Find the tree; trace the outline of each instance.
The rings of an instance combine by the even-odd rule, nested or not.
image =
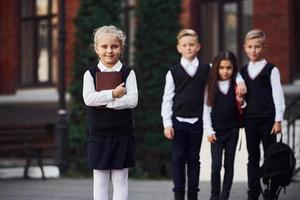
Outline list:
[[[179,14],[181,10],[181,0],[171,0],[167,1],[163,0],[140,0],[137,9],[137,17],[138,21],[135,48],[135,67],[138,79],[139,95],[139,103],[136,112],[136,116],[137,160],[137,167],[147,176],[152,177],[169,176],[169,141],[163,137],[163,129],[161,121],[160,110],[164,85],[165,75],[170,66],[178,62],[179,58],[176,49],[176,36],[180,28],[179,23]]]
[[[92,42],[93,44],[93,39],[92,35],[95,28],[105,25],[109,25],[111,24],[119,27],[121,23],[120,15],[121,13],[121,0],[85,0],[81,2],[80,7],[75,21],[76,29],[76,40],[74,50],[75,52],[72,79],[69,89],[71,96],[70,111],[70,118],[69,137],[71,156],[70,160],[71,162],[71,169],[76,170],[82,170],[86,168],[85,156],[85,144],[87,133],[87,115],[85,106],[82,97],[82,80],[84,72],[90,66],[97,63],[97,57],[93,49]]]

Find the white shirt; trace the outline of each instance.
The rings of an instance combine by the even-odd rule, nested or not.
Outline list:
[[[175,87],[174,80],[170,71],[170,70],[166,73],[166,78],[165,85],[163,99],[161,109],[161,115],[163,120],[163,124],[164,128],[171,127],[173,126],[172,119],[173,110],[172,112],[173,100],[173,98],[175,94]],[[191,62],[190,62],[186,59],[182,57],[180,62],[186,72],[192,77],[194,76],[197,70],[199,63],[199,61],[197,57]],[[191,123],[192,124],[198,121],[200,119],[198,118],[184,118],[176,116],[175,116],[178,121]],[[241,76],[242,75],[238,74],[236,80],[237,83],[242,82],[244,81]]]
[[[101,106],[105,105],[108,108],[116,109],[116,110],[128,108],[132,108],[136,107],[138,100],[138,94],[136,78],[135,71],[131,70],[126,80],[125,87],[126,93],[123,97],[119,98],[113,98],[112,93],[112,89],[108,90],[103,90],[99,92],[96,92],[93,78],[88,69],[84,74],[83,81],[83,100],[87,106]],[[101,72],[117,71],[117,72],[121,70],[122,66],[121,62],[119,61],[111,68],[106,67],[101,61],[97,65]]]
[[[270,82],[271,82],[273,100],[275,105],[275,121],[282,121],[283,119],[285,108],[285,102],[284,95],[280,79],[280,75],[279,71],[277,67],[274,67],[271,72]],[[256,78],[263,69],[266,66],[267,62],[264,58],[263,60],[253,63],[254,62],[249,62],[248,68],[247,68],[249,76],[252,79]]]

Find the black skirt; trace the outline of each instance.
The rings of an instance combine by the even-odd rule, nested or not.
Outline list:
[[[130,135],[110,137],[104,137],[92,135],[89,135],[87,146],[87,159],[89,167],[93,169],[104,170],[108,170],[128,168],[134,166],[135,162],[134,155],[134,136]]]

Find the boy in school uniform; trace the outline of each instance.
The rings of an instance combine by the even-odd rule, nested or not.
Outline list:
[[[247,104],[246,108],[244,110],[244,124],[245,128],[248,154],[248,200],[258,200],[261,191],[260,180],[260,142],[262,142],[264,152],[266,152],[270,144],[276,142],[276,134],[281,133],[281,122],[283,119],[285,108],[285,103],[284,96],[280,80],[280,74],[278,69],[275,65],[270,63],[265,60],[263,55],[266,49],[266,34],[260,30],[256,29],[248,32],[245,38],[244,49],[250,61],[247,65],[242,68],[240,72],[247,86],[247,93],[245,97]],[[272,187],[271,195],[268,199],[274,199],[275,197],[276,187]]]
[[[201,47],[196,32],[191,29],[182,29],[177,36],[177,50],[182,56],[180,62],[171,68],[166,75],[166,79],[162,105],[161,114],[163,119],[164,133],[165,137],[171,140],[172,146],[172,176],[174,185],[173,189],[175,200],[184,200],[185,193],[186,177],[187,175],[187,194],[188,200],[197,200],[199,180],[200,165],[199,156],[203,132],[202,122],[204,95],[204,90],[209,71],[211,65],[200,62],[197,55]],[[240,86],[240,92],[245,93],[244,81]],[[184,172],[187,168],[187,173]]]

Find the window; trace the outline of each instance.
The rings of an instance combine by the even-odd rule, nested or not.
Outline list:
[[[241,62],[242,65],[246,59],[243,52],[243,38],[247,31],[251,29],[252,25],[252,0],[202,0],[201,9],[201,19],[200,21],[201,25],[200,40],[203,47],[201,54],[202,58],[209,63],[215,55],[220,51],[225,50],[229,50],[235,53]]]
[[[22,86],[35,86],[50,85],[57,82],[58,52],[58,18],[57,14],[58,8],[58,0],[22,0],[21,9],[21,15],[22,19],[21,24],[21,68],[19,76],[19,84]]]

